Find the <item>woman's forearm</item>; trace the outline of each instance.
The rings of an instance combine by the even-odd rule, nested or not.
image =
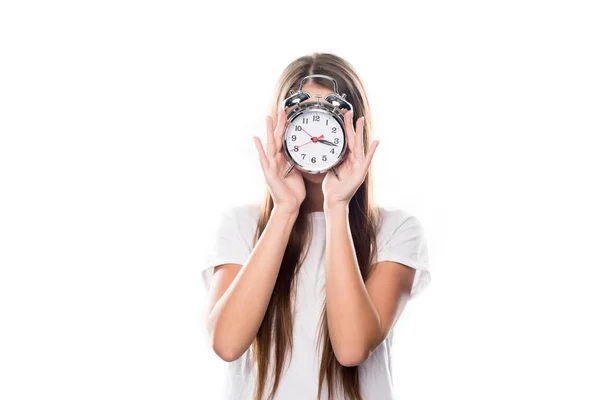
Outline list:
[[[361,276],[353,245],[348,218],[348,205],[341,206],[325,207],[326,223],[326,247],[325,258],[326,278],[327,318],[330,338],[335,355],[340,363],[347,366],[358,365],[368,357],[370,349],[370,345],[381,333],[380,319],[376,309],[371,300]]]
[[[274,208],[263,232],[256,244],[248,260],[241,268],[232,282],[213,308],[208,317],[208,327],[213,343],[213,347],[220,355],[225,354],[227,359],[232,360],[239,358],[250,346],[256,335],[266,312],[280,268],[284,253],[294,224],[298,214],[280,210]]]

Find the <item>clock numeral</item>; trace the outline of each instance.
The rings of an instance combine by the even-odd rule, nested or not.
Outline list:
[[[316,157],[312,157],[311,160],[312,163],[316,163]]]
[[[328,125],[328,121],[329,121],[327,118],[326,123],[326,127]]]
[[[298,151],[298,147],[296,144],[293,149],[293,151],[298,152],[299,150]]]
[[[327,161],[327,156],[325,155],[322,156],[322,161]]]
[[[308,124],[309,120],[308,117],[303,117],[302,122],[304,124]]]
[[[339,144],[339,138],[335,138],[334,141],[335,144]]]
[[[306,155],[307,154],[303,153],[301,154],[302,158],[303,159],[304,159]]]
[[[313,115],[313,121],[319,122],[320,120],[320,116],[318,115]]]
[[[331,133],[337,133],[337,128],[336,127],[332,127],[332,129]]]
[[[292,141],[296,141],[296,135],[292,135],[291,137]]]
[[[295,127],[295,131],[301,131],[302,129],[303,128],[299,125],[296,125]]]
[[[330,152],[330,153],[334,154],[334,149],[332,148]]]

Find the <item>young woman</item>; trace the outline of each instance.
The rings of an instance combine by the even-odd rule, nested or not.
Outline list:
[[[373,200],[370,164],[379,141],[371,141],[371,114],[364,86],[355,70],[346,60],[332,54],[317,53],[297,59],[287,66],[279,80],[271,115],[266,119],[267,137],[266,151],[258,137],[253,137],[266,183],[264,203],[237,205],[223,212],[211,252],[204,266],[203,279],[208,291],[207,326],[213,349],[219,357],[228,362],[227,400],[305,400],[320,399],[383,400],[394,399],[390,357],[393,327],[410,297],[420,292],[430,280],[426,240],[421,222],[414,216],[396,207],[375,207]],[[303,77],[315,74],[327,75],[337,81],[339,90],[353,106],[353,112],[345,112],[344,119],[349,155],[337,168],[339,179],[330,171],[320,174],[309,174],[295,168],[283,179],[289,165],[281,151],[287,113],[280,106],[292,89],[297,90]],[[311,78],[304,83],[303,90],[311,94],[309,101],[333,92],[331,82],[322,78]]]

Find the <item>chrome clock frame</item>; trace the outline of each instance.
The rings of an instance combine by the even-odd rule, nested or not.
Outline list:
[[[339,95],[337,83],[335,79],[326,75],[316,74],[305,76],[301,81],[298,92],[290,91],[290,96],[283,101],[281,106],[285,110],[292,107],[290,111],[285,113],[287,117],[286,126],[284,132],[283,148],[282,150],[290,165],[283,177],[284,178],[295,168],[310,174],[317,174],[327,172],[330,168],[339,181],[340,179],[335,167],[341,163],[347,157],[347,140],[343,110],[349,111],[353,109],[351,104],[345,100],[346,94]],[[327,114],[335,119],[340,125],[343,132],[343,145],[338,160],[329,167],[323,170],[316,171],[305,168],[293,159],[287,146],[287,130],[291,122],[302,114],[313,110]],[[332,81],[335,94],[332,93],[325,96],[325,99],[328,103],[320,101],[321,97],[317,95],[317,101],[302,102],[312,97],[309,93],[302,90],[305,80],[313,77],[319,77]]]

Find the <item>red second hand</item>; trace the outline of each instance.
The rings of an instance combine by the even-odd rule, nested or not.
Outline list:
[[[301,126],[301,129],[305,132],[312,138],[313,136],[309,133]]]

